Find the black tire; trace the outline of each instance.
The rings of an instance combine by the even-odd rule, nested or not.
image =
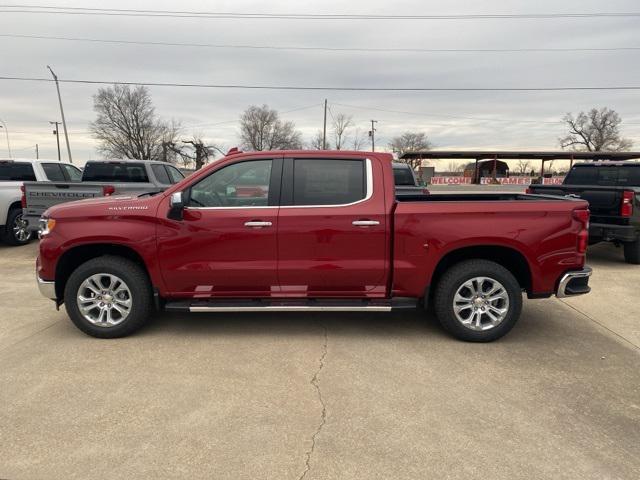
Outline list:
[[[73,323],[82,331],[91,336],[99,338],[115,338],[127,336],[142,327],[149,319],[153,306],[153,298],[150,281],[145,271],[137,264],[127,259],[115,256],[102,256],[87,261],[79,266],[70,276],[65,286],[64,297],[66,310]],[[111,326],[100,326],[90,322],[81,312],[77,300],[79,290],[84,281],[95,274],[115,275],[124,281],[130,293],[131,305],[128,315],[121,323]]]
[[[5,228],[2,237],[3,241],[9,245],[16,246],[26,245],[31,239],[32,235],[29,231],[27,238],[20,238],[13,229],[23,222],[22,217],[23,213],[21,208],[13,208],[8,212]]]
[[[624,257],[626,262],[632,264],[640,264],[640,239],[635,240],[637,241],[631,242],[624,242]]]
[[[503,336],[511,330],[519,318],[522,307],[522,289],[515,277],[510,271],[495,262],[484,260],[467,260],[454,265],[444,273],[436,286],[434,301],[435,313],[438,320],[444,329],[459,340],[474,342],[487,342],[495,340]],[[457,291],[468,281],[477,277],[486,277],[500,283],[504,288],[508,297],[508,306],[506,314],[500,323],[486,330],[475,330],[464,325],[456,316],[454,309],[454,298]],[[489,319],[484,314],[480,314],[480,319]]]

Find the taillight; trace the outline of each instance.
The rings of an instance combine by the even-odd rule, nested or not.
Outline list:
[[[630,217],[633,212],[633,204],[635,193],[632,191],[625,190],[623,193],[621,205],[620,210],[620,215],[624,217]]]
[[[578,234],[577,243],[577,247],[578,253],[584,253],[587,251],[589,234],[589,225],[590,211],[587,209],[578,209],[573,211],[573,217],[577,220],[582,224],[582,228]]]
[[[21,198],[21,206],[24,210],[27,207],[26,194],[24,185],[21,185],[20,187],[21,193],[22,191]]]
[[[525,191],[526,194],[532,194],[533,192],[531,188],[529,187],[527,187]]]
[[[111,185],[107,185],[103,186],[103,195],[105,196],[109,196],[115,193],[115,187]]]

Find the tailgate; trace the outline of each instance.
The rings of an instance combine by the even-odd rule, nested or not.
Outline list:
[[[532,193],[563,196],[570,196],[583,199],[589,202],[589,206],[592,216],[618,216],[620,211],[620,205],[624,188],[620,187],[602,186],[561,185],[545,186],[535,185],[531,185],[530,189]]]
[[[24,210],[26,216],[41,216],[44,211],[53,206],[62,203],[71,201],[103,196],[103,185],[84,183],[74,183],[32,182],[24,182],[26,201],[26,207]]]

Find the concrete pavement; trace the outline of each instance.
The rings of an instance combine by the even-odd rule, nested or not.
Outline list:
[[[107,341],[86,337],[37,292],[33,277],[36,244],[18,248],[0,248],[0,479],[202,478],[231,479],[421,479],[426,478],[477,479],[557,478],[633,479],[640,470],[640,340],[637,301],[640,267],[620,263],[621,253],[606,245],[593,247],[589,261],[595,268],[592,294],[577,299],[526,301],[521,320],[511,333],[496,343],[477,345],[458,342],[443,334],[431,317],[420,314],[314,314],[160,315],[148,328],[129,338]]]

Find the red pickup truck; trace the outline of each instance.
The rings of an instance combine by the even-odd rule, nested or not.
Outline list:
[[[584,200],[510,193],[419,195],[396,195],[390,154],[381,153],[308,151],[273,151],[230,154],[161,193],[82,200],[53,206],[42,217],[40,251],[37,263],[37,278],[41,292],[60,306],[63,302],[72,321],[85,333],[101,338],[125,336],[142,326],[156,309],[193,312],[316,311],[387,311],[432,306],[446,331],[465,341],[491,341],[512,329],[521,312],[523,291],[531,298],[577,295],[589,292],[588,280],[592,270],[584,266],[588,235],[589,207]]]

